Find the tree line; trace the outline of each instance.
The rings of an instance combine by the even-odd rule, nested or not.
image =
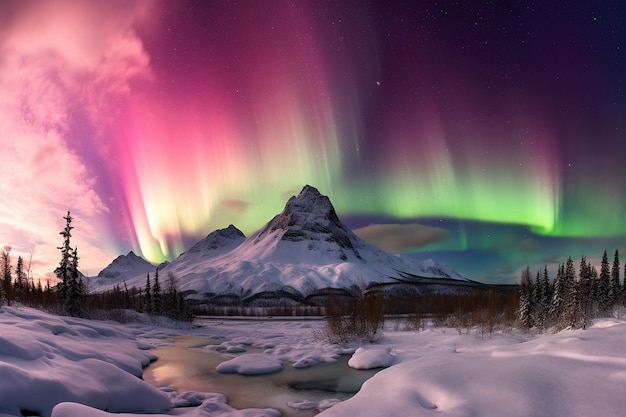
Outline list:
[[[192,316],[189,307],[182,294],[176,289],[176,278],[172,273],[168,275],[165,291],[162,291],[157,269],[154,273],[152,283],[148,274],[145,288],[128,287],[124,281],[123,288],[118,284],[112,290],[96,293],[90,293],[79,269],[78,247],[71,247],[72,227],[72,217],[69,211],[63,218],[66,226],[60,233],[64,241],[59,247],[61,259],[55,272],[58,282],[53,287],[48,279],[44,289],[40,279],[37,284],[30,273],[30,264],[26,267],[22,257],[18,256],[15,266],[13,266],[10,253],[11,247],[7,245],[2,252],[0,262],[1,266],[0,305],[10,305],[16,303],[46,310],[55,313],[77,317],[123,319],[125,310],[132,310],[154,316],[166,316],[176,320],[191,320]]]
[[[546,267],[537,272],[533,281],[529,267],[522,272],[521,281],[519,311],[519,318],[520,326],[524,329],[536,328],[540,330],[551,327],[564,328],[586,328],[593,318],[610,316],[623,307],[626,300],[626,286],[620,282],[620,269],[619,250],[615,251],[613,262],[611,266],[605,249],[602,258],[599,271],[583,256],[580,261],[578,273],[570,256],[566,262],[559,265],[555,279],[551,281]]]
[[[164,289],[161,288],[158,269],[155,269],[152,280],[148,272],[145,287],[139,287],[133,286],[129,288],[124,281],[122,285],[117,284],[110,290],[103,292],[88,294],[87,301],[90,311],[96,311],[105,312],[109,318],[119,321],[124,321],[124,311],[132,310],[140,313],[144,313],[153,317],[162,316],[181,321],[191,321],[193,317],[189,304],[184,298],[184,294],[177,289],[177,280],[173,273],[168,273]]]
[[[475,330],[483,336],[490,336],[496,331],[510,331],[514,328],[537,331],[586,328],[594,318],[618,316],[626,305],[626,280],[620,280],[620,267],[619,251],[616,249],[612,265],[605,250],[598,269],[582,255],[577,272],[571,257],[559,265],[555,278],[551,280],[546,266],[538,270],[533,278],[529,266],[522,272],[521,283],[518,290],[490,288],[486,290],[479,290],[449,294],[432,294],[401,299],[389,297],[382,301],[379,294],[367,294],[363,297],[354,299],[328,298],[325,308],[326,327],[317,335],[328,341],[341,342],[352,339],[362,339],[371,340],[379,336],[386,320],[393,320],[397,331],[402,325],[407,330],[421,331],[428,322],[437,327],[455,327],[459,333]],[[623,271],[626,277],[626,263]]]
[[[13,268],[11,261],[11,245],[5,245],[2,251],[0,261],[1,266],[0,287],[0,305],[10,305],[15,302],[31,306],[43,306],[51,293],[50,282],[48,281],[44,290],[40,279],[36,285],[33,278],[30,274],[30,267],[26,265],[22,257],[18,256],[16,264]]]
[[[408,298],[386,297],[382,293],[371,292],[355,298],[328,296],[325,306],[325,327],[315,335],[320,339],[334,343],[358,339],[372,341],[380,337],[386,322],[390,322],[395,330],[421,331],[429,324],[438,327],[453,327],[461,334],[475,330],[482,336],[491,337],[495,331],[510,331],[517,326],[517,314],[519,303],[519,295],[517,290],[489,288],[453,293],[427,294]]]

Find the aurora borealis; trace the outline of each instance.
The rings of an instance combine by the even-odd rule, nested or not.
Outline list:
[[[55,268],[63,215],[70,209],[75,219],[75,242],[81,253],[82,271],[93,276],[117,255],[133,250],[154,262],[171,259],[211,231],[234,224],[249,236],[281,210],[287,198],[309,183],[330,197],[341,219],[362,236],[388,250],[443,261],[470,278],[487,282],[510,282],[519,278],[519,268],[563,262],[568,256],[598,258],[604,249],[626,251],[626,162],[626,26],[626,5],[619,2],[427,1],[238,1],[6,0],[0,3],[0,119],[2,151],[0,155],[0,239],[27,259],[33,250],[33,273],[43,276]]]

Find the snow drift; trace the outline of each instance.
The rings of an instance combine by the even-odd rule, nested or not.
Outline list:
[[[66,317],[56,317],[30,309],[20,309],[1,307],[0,312],[0,376],[0,414],[19,416],[25,411],[49,417],[55,404],[63,401],[78,402],[93,407],[114,412],[162,412],[170,409],[172,403],[164,393],[141,380],[142,368],[156,357],[135,341],[131,333],[113,325]]]

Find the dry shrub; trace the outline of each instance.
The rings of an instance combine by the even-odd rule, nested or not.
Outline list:
[[[316,334],[317,338],[332,343],[344,343],[360,339],[368,341],[374,341],[381,337],[384,320],[383,308],[384,300],[381,294],[368,294],[357,299],[346,299],[331,295],[327,299],[325,307],[325,326],[321,331]]]

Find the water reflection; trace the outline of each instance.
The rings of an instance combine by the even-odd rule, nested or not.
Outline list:
[[[215,369],[218,364],[233,357],[222,353],[201,351],[194,348],[222,342],[212,339],[193,336],[173,339],[175,345],[157,348],[153,351],[159,359],[144,370],[144,380],[156,386],[170,386],[179,391],[218,392],[227,395],[229,404],[237,408],[273,408],[281,411],[283,416],[302,417],[310,417],[317,414],[317,410],[297,410],[287,406],[287,402],[308,400],[317,402],[327,399],[347,399],[360,389],[363,382],[376,373],[376,371],[360,371],[352,369],[347,366],[348,357],[341,357],[337,362],[320,364],[310,368],[296,369],[287,364],[281,372],[268,375],[246,376],[235,374],[220,374]],[[250,348],[247,353],[253,353],[256,349]]]

